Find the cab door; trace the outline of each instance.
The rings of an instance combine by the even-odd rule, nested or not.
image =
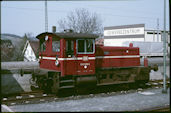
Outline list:
[[[77,74],[80,75],[88,75],[95,74],[95,40],[93,39],[77,39],[76,43],[77,57]]]
[[[65,65],[65,74],[68,75],[76,75],[77,65],[75,58],[75,55],[74,52],[75,54],[74,50],[75,46],[74,46],[75,44],[75,40],[70,39],[66,39],[66,44],[65,57],[65,61],[64,59]]]

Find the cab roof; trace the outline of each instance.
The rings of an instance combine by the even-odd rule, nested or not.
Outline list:
[[[42,33],[36,36],[36,38],[40,39],[48,35],[49,36],[53,36],[59,38],[66,38],[73,39],[71,38],[78,39],[85,39],[86,38],[91,39],[89,38],[93,39],[98,38],[98,35],[93,34],[81,33],[69,33],[71,32],[63,33],[57,33],[46,32]]]

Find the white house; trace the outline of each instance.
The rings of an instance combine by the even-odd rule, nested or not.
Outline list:
[[[151,56],[162,56],[163,54],[163,31],[161,30],[149,30],[145,29],[145,24],[132,24],[134,25],[129,25],[115,26],[105,27],[104,30],[104,46],[129,46],[129,43],[133,43],[134,47],[140,47],[140,53],[143,57],[144,55]],[[170,32],[166,31],[166,39],[167,53],[170,54],[170,47],[168,46],[170,43]]]
[[[38,61],[38,58],[35,56],[38,56],[39,46],[39,42],[37,41],[31,41],[27,40],[23,50],[24,58],[24,60],[25,62],[30,61]]]

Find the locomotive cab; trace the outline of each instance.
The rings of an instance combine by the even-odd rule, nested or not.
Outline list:
[[[39,56],[40,68],[61,72],[61,76],[72,75],[80,75],[78,76],[85,75],[91,75],[95,74],[95,39],[97,36],[92,34],[64,33],[49,33],[45,32],[47,33],[43,33],[37,36],[40,42],[40,51]]]

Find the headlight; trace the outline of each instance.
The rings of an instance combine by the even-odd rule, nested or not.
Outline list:
[[[55,62],[56,67],[57,66],[59,65],[59,61],[57,59]]]
[[[47,41],[48,40],[48,36],[45,36],[45,40]]]

